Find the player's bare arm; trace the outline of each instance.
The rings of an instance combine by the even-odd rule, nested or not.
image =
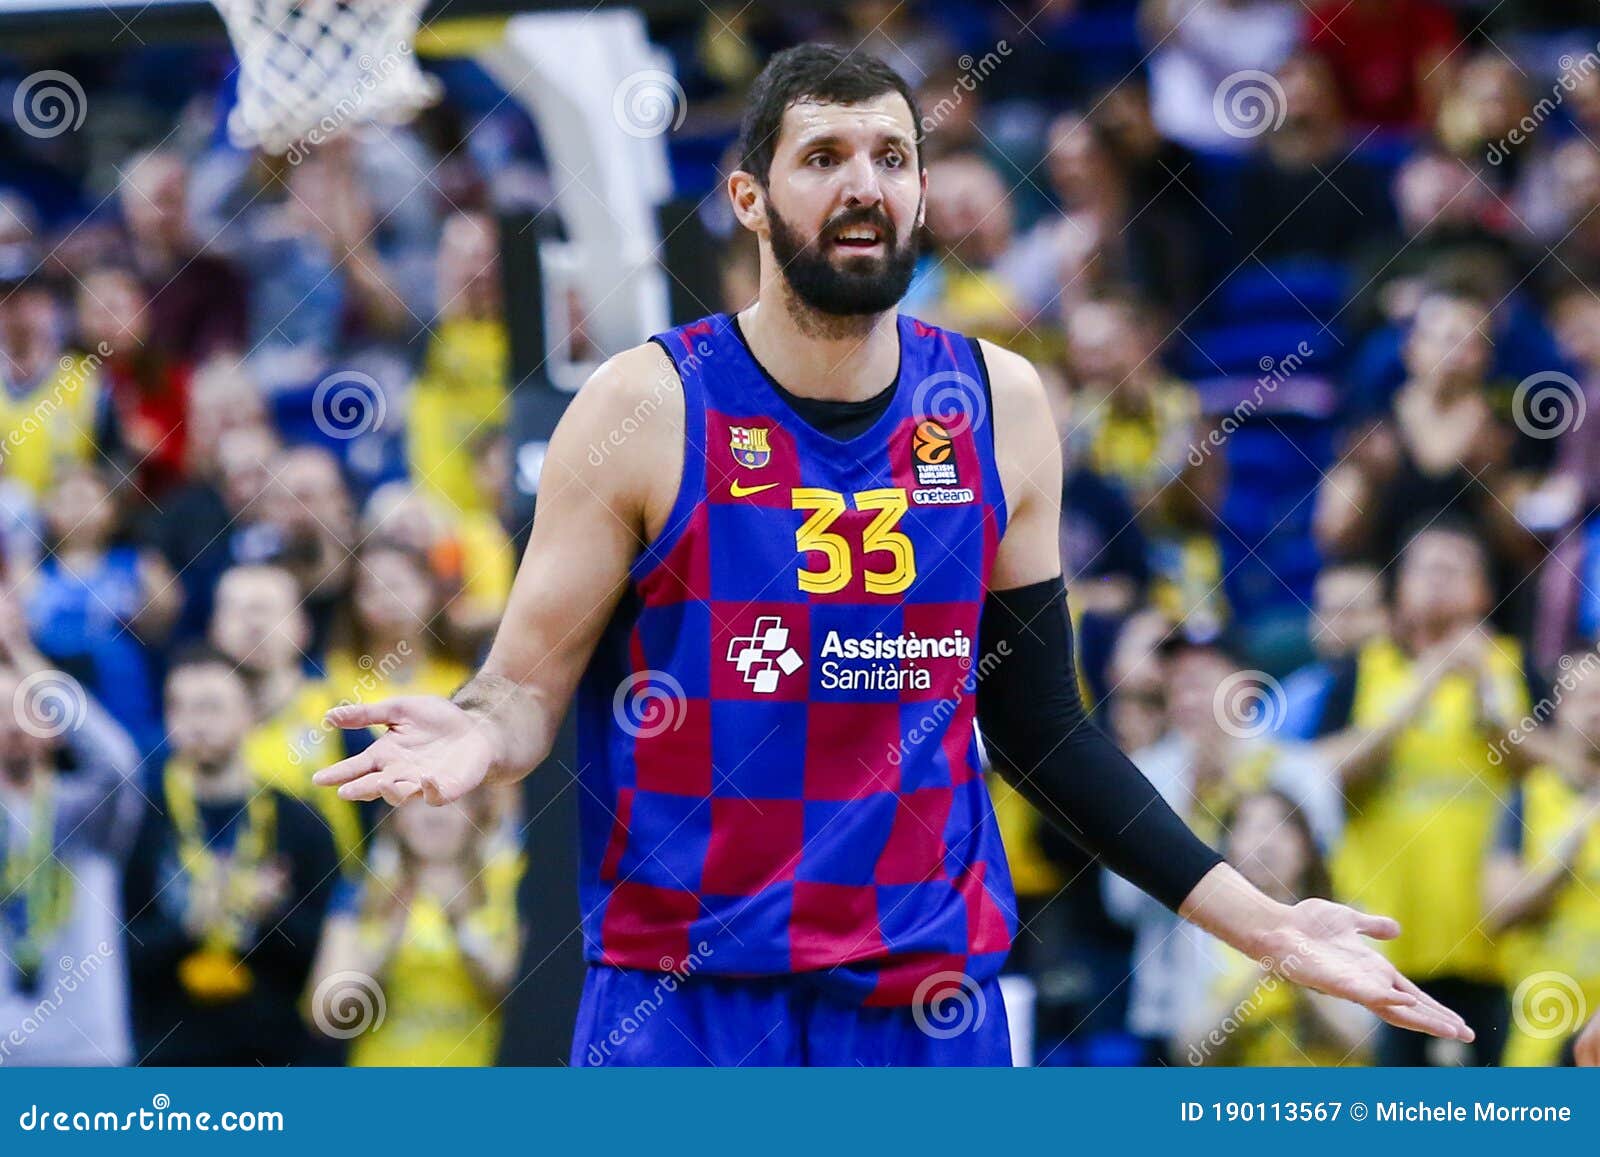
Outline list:
[[[1366,941],[1398,936],[1397,922],[1321,899],[1308,899],[1291,906],[1268,898],[1225,862],[1216,862],[1177,904],[1178,914],[1255,959],[1272,961],[1272,970],[1307,987],[1362,1004],[1389,1023],[1443,1037],[1470,1041],[1474,1035],[1461,1017],[1424,993]],[[1062,467],[1060,447],[1039,375],[1025,359],[984,342],[993,400],[997,460],[1008,507],[1007,528],[995,561],[990,590],[1006,592],[1060,579],[1058,533]],[[1082,800],[1063,800],[1058,781],[1050,784],[1043,766],[1010,767],[1018,786],[1082,842],[1098,852]],[[1116,841],[1127,862],[1110,864],[1123,873],[1181,853],[1174,841],[1193,837],[1170,827],[1129,851],[1126,840]],[[1107,777],[1139,774],[1118,754],[1122,769],[1111,769],[1103,739],[1094,771]],[[1143,811],[1169,810],[1155,797]],[[1061,735],[1050,748],[1067,744],[1072,736]],[[980,689],[980,721],[985,717]]]
[[[483,783],[507,783],[521,778],[545,759],[594,646],[626,586],[631,562],[666,521],[681,468],[683,403],[675,369],[657,345],[647,343],[604,362],[577,395],[553,434],[542,471],[536,516],[502,622],[483,668],[452,698],[410,696],[333,708],[326,718],[344,729],[382,724],[389,729],[365,751],[316,773],[316,784],[337,787],[342,798],[402,803],[418,794],[436,806],[454,800]]]

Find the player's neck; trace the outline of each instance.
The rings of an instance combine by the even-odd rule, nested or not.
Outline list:
[[[779,384],[797,396],[855,402],[880,393],[897,376],[900,353],[896,311],[846,318],[827,316],[797,301],[791,302],[782,291],[766,294],[738,315],[739,327],[756,359]]]

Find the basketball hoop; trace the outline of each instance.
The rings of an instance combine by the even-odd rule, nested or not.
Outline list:
[[[306,150],[360,121],[403,123],[440,97],[440,85],[417,66],[413,45],[425,0],[212,0],[224,19],[239,62],[238,102],[227,121],[230,138],[236,145],[280,154]]]

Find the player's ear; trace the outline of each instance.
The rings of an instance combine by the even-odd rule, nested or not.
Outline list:
[[[741,169],[730,174],[727,183],[727,189],[735,216],[742,226],[758,234],[765,234],[767,225],[765,198],[765,193],[755,175]]]
[[[921,189],[915,222],[916,229],[922,229],[925,220],[926,198],[928,183],[928,174],[925,167],[920,171],[920,183]]]

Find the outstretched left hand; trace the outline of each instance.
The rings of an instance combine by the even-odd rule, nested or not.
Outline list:
[[[1287,909],[1287,919],[1278,927],[1263,934],[1260,942],[1262,963],[1272,971],[1297,984],[1362,1005],[1389,1024],[1443,1038],[1472,1042],[1474,1033],[1461,1016],[1421,990],[1365,939],[1389,940],[1398,937],[1401,927],[1391,918],[1366,914],[1344,905],[1321,899],[1306,899]]]

